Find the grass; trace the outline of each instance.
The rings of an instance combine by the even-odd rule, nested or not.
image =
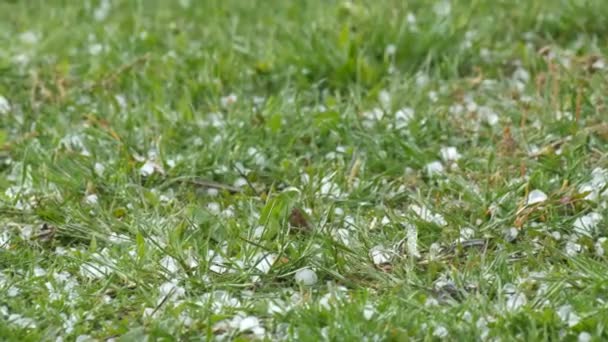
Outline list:
[[[0,337],[5,340],[204,340],[208,339],[327,340],[602,340],[608,338],[606,238],[608,154],[606,43],[608,8],[603,1],[387,1],[383,2],[293,1],[82,1],[0,1],[0,269]],[[305,282],[298,282],[304,269],[315,271]]]

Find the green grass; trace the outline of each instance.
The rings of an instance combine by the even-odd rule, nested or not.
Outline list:
[[[603,340],[608,338],[608,277],[607,240],[608,185],[607,67],[608,7],[602,0],[478,1],[283,1],[31,1],[0,1],[0,336],[2,340],[164,340],[250,339],[319,341],[442,340]],[[296,282],[296,272],[309,267],[318,277],[312,286]],[[548,197],[536,205],[525,202],[534,189]],[[457,154],[445,156],[446,147],[456,147]],[[302,219],[296,223],[294,208],[300,209]]]

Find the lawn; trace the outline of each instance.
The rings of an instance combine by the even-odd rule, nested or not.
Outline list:
[[[0,339],[10,341],[277,340],[320,341],[488,340],[496,341],[535,340],[597,341],[608,339],[608,36],[608,5],[605,0],[337,1],[150,0],[0,1]]]

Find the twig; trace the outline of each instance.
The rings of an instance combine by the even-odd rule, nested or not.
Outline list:
[[[208,188],[226,191],[230,193],[242,193],[242,189],[229,185],[217,182],[199,179],[189,178],[183,179],[174,179],[172,182],[184,184],[184,183],[204,188]]]
[[[120,75],[128,71],[136,66],[145,62],[149,60],[151,54],[147,53],[121,66],[113,72],[96,81],[92,84],[85,88],[85,90],[90,90],[99,87],[106,87],[110,84],[114,82]]]

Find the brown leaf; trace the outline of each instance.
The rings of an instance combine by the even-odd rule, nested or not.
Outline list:
[[[300,208],[296,207],[294,207],[291,211],[290,215],[289,216],[289,223],[292,227],[297,229],[298,230],[306,231],[310,230],[310,225],[308,221],[307,216]]]

